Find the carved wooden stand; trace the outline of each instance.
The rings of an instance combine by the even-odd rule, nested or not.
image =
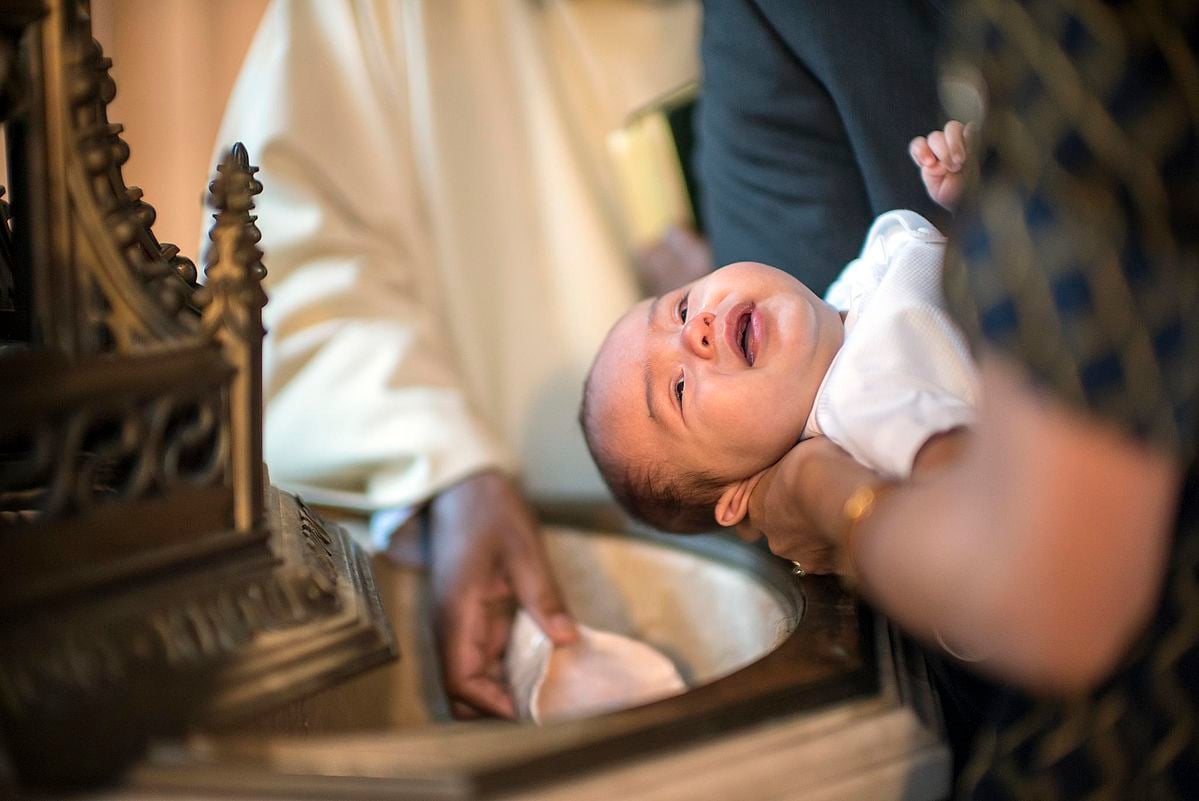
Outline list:
[[[0,243],[0,786],[7,772],[28,783],[74,783],[109,776],[140,754],[147,739],[195,723],[233,720],[335,681],[393,656],[393,636],[380,609],[369,567],[342,529],[325,524],[299,500],[268,485],[261,457],[262,255],[251,209],[260,188],[244,147],[233,146],[209,189],[216,212],[204,282],[175,245],[159,243],[151,231],[156,212],[121,175],[130,151],[105,111],[116,90],[100,47],[92,38],[87,0],[7,0],[0,9],[0,113],[7,139],[13,206],[3,208]]]

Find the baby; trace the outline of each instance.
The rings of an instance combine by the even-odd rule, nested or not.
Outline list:
[[[859,258],[850,263],[822,299],[785,272],[751,261],[729,265],[675,291],[637,304],[617,322],[603,343],[586,382],[580,417],[589,449],[611,491],[630,514],[666,531],[694,531],[738,524],[744,517],[755,478],[776,463],[800,440],[820,435],[829,437],[864,465],[896,478],[908,475],[919,450],[937,434],[968,425],[974,420],[976,374],[966,343],[943,307],[940,284],[945,239],[930,223],[911,211],[883,213],[871,227]],[[950,208],[960,191],[969,129],[951,122],[944,129],[913,141],[911,153],[934,200]]]

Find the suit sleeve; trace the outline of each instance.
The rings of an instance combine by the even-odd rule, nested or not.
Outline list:
[[[906,151],[911,138],[944,125],[937,91],[935,48],[941,16],[928,2],[882,3],[875,1],[708,0],[705,4],[702,45],[703,83],[697,122],[699,144],[696,158],[704,217],[717,264],[752,259],[785,269],[820,294],[855,255],[872,220],[885,211],[900,208],[914,209],[941,227],[945,212],[929,199]]]

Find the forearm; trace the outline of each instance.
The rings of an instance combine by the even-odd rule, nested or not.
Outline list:
[[[1071,690],[1093,684],[1109,671],[1146,619],[1160,584],[1178,475],[1170,461],[1105,426],[1033,395],[1016,374],[992,363],[983,373],[987,406],[982,410],[977,435],[957,461],[925,477],[918,477],[883,497],[853,535],[851,557],[864,593],[910,632],[984,657],[978,666],[1005,679],[1040,689]]]

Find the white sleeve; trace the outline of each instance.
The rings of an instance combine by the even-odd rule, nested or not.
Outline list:
[[[850,262],[846,266],[825,292],[824,300],[839,311],[847,311],[861,292],[868,291],[877,285],[879,269],[875,263],[859,257]]]
[[[822,425],[823,432],[859,462],[890,477],[908,477],[919,449],[934,435],[976,422],[975,374],[969,354],[941,340],[932,356],[922,345],[920,351],[905,353],[902,344],[888,353],[882,348],[862,349],[853,370],[838,374],[839,381],[830,382],[822,399]],[[925,343],[949,321],[939,319],[937,310],[911,310],[896,321],[890,330],[898,343]]]
[[[865,238],[859,255],[846,266],[825,292],[824,300],[840,311],[848,310],[860,294],[873,292],[888,272],[896,255],[914,241],[934,245],[944,244],[945,238],[933,224],[915,212],[901,209],[883,213],[875,219]]]
[[[256,199],[270,302],[263,313],[268,332],[264,353],[265,453],[274,481],[366,509],[415,503],[480,468],[508,465],[501,447],[472,412],[454,366],[454,357],[439,298],[437,267],[413,153],[405,49],[419,49],[409,38],[419,33],[396,7],[388,14],[378,3],[335,0],[276,0],[268,10],[241,71],[217,143],[221,151],[235,141],[245,142],[265,189]]]
[[[933,435],[975,423],[977,396],[977,370],[965,339],[941,303],[940,275],[943,246],[941,242],[910,239],[892,252],[893,271],[887,274],[834,361],[817,402],[816,416],[820,430],[861,463],[892,477],[907,477],[919,450]]]

